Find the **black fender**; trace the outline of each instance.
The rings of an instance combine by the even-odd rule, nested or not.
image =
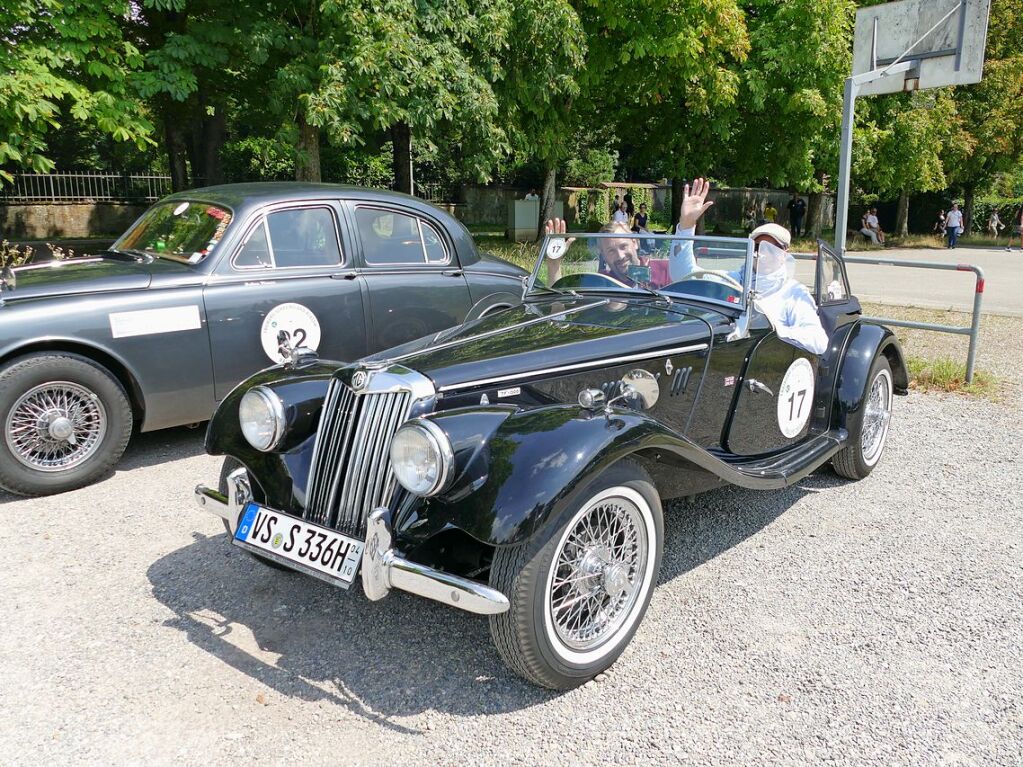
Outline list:
[[[901,347],[894,333],[888,328],[878,324],[860,321],[850,331],[838,375],[832,419],[835,427],[847,429],[858,421],[858,416],[864,405],[870,369],[877,356],[881,353],[887,358],[892,370],[894,391],[898,394],[905,394],[908,388],[908,373]],[[858,438],[858,434],[850,432],[851,438]]]
[[[528,539],[546,522],[571,506],[594,477],[616,462],[641,451],[671,453],[698,468],[737,484],[754,487],[753,481],[677,433],[641,412],[616,407],[610,414],[585,410],[577,405],[557,405],[516,411],[505,407],[469,408],[428,415],[450,438],[456,466],[451,487],[438,496],[425,500],[414,509],[415,520],[397,520],[399,530],[406,528],[411,538],[422,540],[446,529],[456,528],[489,546],[515,545]]]

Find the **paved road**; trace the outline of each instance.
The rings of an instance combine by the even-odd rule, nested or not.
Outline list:
[[[62,496],[26,500],[0,494],[4,531],[0,573],[0,760],[6,765],[496,764],[993,765],[1019,764],[1023,748],[1023,470],[1019,448],[1023,435],[1020,406],[913,393],[898,400],[888,453],[870,479],[847,484],[825,469],[788,490],[768,493],[729,488],[671,505],[666,521],[666,552],[659,586],[634,642],[606,679],[562,695],[539,690],[510,675],[491,648],[485,621],[400,593],[374,604],[309,578],[269,570],[229,545],[218,520],[190,506],[190,487],[216,477],[219,461],[202,453],[200,433],[179,428],[134,440],[116,474],[95,486]]]
[[[955,272],[869,265],[849,264],[847,268],[853,293],[865,301],[911,306],[972,311],[974,294],[975,276],[970,272]],[[1018,248],[1011,252],[986,248],[959,248],[955,250],[927,249],[898,249],[858,252],[850,251],[850,255],[900,260],[931,261],[954,264],[962,263],[979,266],[984,272],[986,281],[982,307],[983,312],[1023,316],[1023,253]]]

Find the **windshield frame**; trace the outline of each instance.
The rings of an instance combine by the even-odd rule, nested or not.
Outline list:
[[[175,205],[185,202],[192,204],[214,206],[228,212],[231,217],[223,235],[217,244],[217,251],[227,241],[231,231],[239,220],[238,213],[234,207],[221,200],[213,200],[196,197],[168,197],[156,201],[141,214],[114,242],[109,249],[115,252],[123,252],[140,253],[154,259],[163,259],[182,264],[194,269],[205,268],[219,258],[215,253],[211,252],[198,261],[194,262],[171,254],[154,252],[136,249],[122,250],[121,246],[123,242],[146,217],[157,207],[168,204]]]
[[[593,232],[568,232],[564,234],[545,234],[523,293],[523,298],[540,295],[534,292],[534,286],[538,279],[539,272],[544,262],[548,243],[553,239],[627,239],[666,241],[689,241],[694,243],[694,249],[697,242],[719,242],[741,244],[746,253],[744,272],[743,291],[738,304],[708,297],[676,292],[667,292],[662,289],[650,289],[639,287],[613,288],[609,287],[595,288],[574,287],[570,290],[546,287],[551,290],[561,290],[567,295],[593,293],[607,294],[632,293],[652,297],[651,291],[672,299],[687,300],[718,305],[745,312],[749,305],[752,290],[754,245],[753,240],[747,237],[695,235],[683,235],[643,233]],[[551,296],[545,291],[542,295]]]

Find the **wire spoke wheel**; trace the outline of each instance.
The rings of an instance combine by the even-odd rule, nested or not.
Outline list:
[[[81,465],[97,452],[107,431],[107,413],[99,397],[93,392],[79,384],[67,381],[54,381],[37,385],[21,395],[9,411],[4,430],[6,446],[18,461],[31,469],[43,472],[60,472]]]
[[[646,524],[637,505],[625,497],[612,496],[596,502],[579,515],[567,533],[557,553],[547,592],[547,610],[559,640],[574,651],[587,651],[599,646],[619,629],[636,605],[647,560],[649,543]]]
[[[866,400],[861,436],[861,447],[864,461],[869,465],[873,465],[879,458],[884,446],[891,418],[893,392],[891,374],[886,370],[880,370],[873,380]]]

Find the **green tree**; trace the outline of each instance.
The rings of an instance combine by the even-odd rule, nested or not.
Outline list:
[[[589,43],[588,61],[580,81],[585,95],[597,104],[597,112],[614,121],[620,134],[641,137],[637,159],[672,180],[672,222],[678,221],[683,178],[710,173],[722,165],[738,113],[735,107],[740,78],[738,67],[747,55],[749,44],[742,12],[734,0],[644,0],[623,6],[588,0],[579,3],[579,12]]]
[[[411,168],[413,141],[432,149],[436,141],[456,142],[462,151],[462,161],[477,177],[485,177],[507,145],[505,135],[498,121],[498,102],[492,85],[500,74],[500,52],[505,48],[511,15],[511,0],[446,0],[434,3],[410,3],[405,0],[325,0],[320,7],[322,18],[320,46],[325,64],[318,70],[319,82],[302,96],[308,123],[327,130],[332,139],[342,144],[362,144],[368,132],[388,132],[393,145],[393,167],[396,189],[412,192]]]
[[[743,116],[734,135],[732,183],[765,183],[778,187],[790,187],[810,194],[808,229],[816,236],[820,235],[826,179],[837,172],[844,81],[851,71],[851,39],[856,7],[854,0],[746,0],[742,3],[750,38],[750,54],[743,66],[739,108]]]
[[[980,84],[955,88],[956,109],[962,120],[963,134],[960,143],[948,147],[950,177],[964,192],[964,225],[969,232],[973,214],[973,204],[977,191],[991,184],[998,175],[1018,165],[1023,152],[1023,57],[1023,0],[993,0],[984,76]]]
[[[54,167],[46,155],[47,132],[61,128],[60,115],[63,106],[70,118],[93,126],[116,139],[145,147],[154,128],[136,97],[133,78],[142,65],[142,57],[137,47],[124,34],[123,23],[132,9],[128,2],[113,0],[82,0],[69,4],[58,0],[9,0],[0,7],[0,27],[5,31],[0,39],[0,180],[10,182],[13,177],[6,168],[18,167],[45,173]]]

